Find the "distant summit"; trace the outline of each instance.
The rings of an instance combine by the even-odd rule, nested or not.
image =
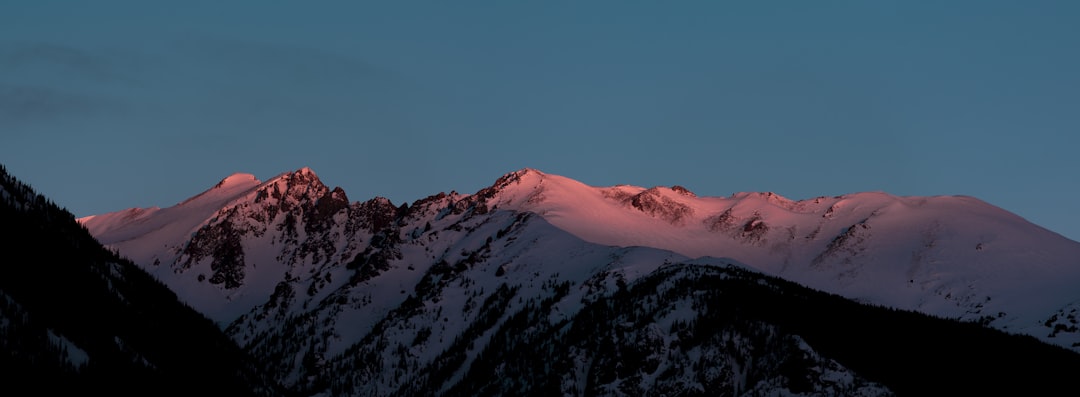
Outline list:
[[[235,173],[221,180],[214,188],[226,188],[230,186],[241,185],[247,185],[253,183],[257,184],[261,182],[253,175],[246,173]]]

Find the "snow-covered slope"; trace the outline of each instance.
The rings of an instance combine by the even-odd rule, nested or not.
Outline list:
[[[1052,343],[1076,349],[1080,344],[1076,320],[1080,306],[1080,244],[975,198],[962,196],[900,197],[875,192],[793,201],[772,193],[741,193],[726,197],[698,197],[682,187],[592,187],[568,178],[528,169],[504,176],[492,189],[478,193],[492,197],[485,202],[497,208],[538,213],[552,224],[592,243],[619,246],[646,246],[674,251],[689,257],[709,256],[734,258],[758,270],[861,301],[966,320],[981,321],[1008,331],[1030,334]]]
[[[485,348],[489,339],[523,313],[542,313],[550,325],[575,318],[584,308],[667,266],[704,256],[700,263],[757,270],[861,301],[959,319],[977,321],[1077,350],[1076,312],[1080,302],[1080,245],[978,200],[965,197],[896,197],[881,193],[864,193],[794,202],[769,193],[745,193],[727,197],[697,197],[681,187],[591,187],[567,178],[527,169],[505,175],[492,186],[470,195],[440,193],[399,207],[382,198],[350,203],[342,190],[327,187],[307,168],[260,182],[244,174],[233,175],[209,190],[171,208],[120,211],[79,220],[102,242],[120,251],[165,282],[184,300],[219,323],[235,341],[274,367],[281,381],[302,391],[338,394],[405,394],[418,379],[437,379],[435,390],[468,378],[464,372]],[[334,369],[348,369],[350,376],[330,379],[323,375]]]
[[[172,207],[161,209],[157,207],[145,208],[134,208],[98,216],[89,216],[78,220],[94,235],[101,241],[108,241],[114,245],[123,246],[126,255],[133,258],[140,259],[156,256],[161,248],[148,242],[171,242],[193,232],[215,213],[231,202],[251,192],[260,183],[253,175],[238,173],[225,178],[209,190],[188,199]],[[132,240],[138,240],[140,244],[124,244]]]
[[[102,243],[118,250],[166,283],[195,308],[221,324],[227,324],[256,305],[265,302],[280,281],[316,263],[330,262],[337,265],[352,258],[359,244],[372,235],[359,229],[378,229],[391,219],[395,210],[386,199],[374,199],[366,203],[349,204],[344,192],[339,188],[332,190],[326,187],[310,169],[305,168],[261,182],[249,174],[235,174],[226,178],[210,189],[170,208],[133,209],[78,219]]]

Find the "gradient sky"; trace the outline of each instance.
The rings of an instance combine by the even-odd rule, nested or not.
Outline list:
[[[696,1],[286,2],[6,1],[0,4],[0,160],[10,172],[80,216],[132,207],[171,206],[235,172],[250,172],[263,179],[308,165],[328,184],[343,186],[353,201],[382,195],[400,204],[442,191],[474,192],[509,171],[530,167],[597,185],[684,185],[700,195],[726,195],[741,191],[772,191],[793,199],[878,190],[900,195],[973,195],[1075,240],[1080,240],[1080,155],[1080,1],[948,1],[740,2]]]

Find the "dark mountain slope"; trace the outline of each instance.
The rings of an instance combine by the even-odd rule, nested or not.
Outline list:
[[[664,268],[584,307],[572,320],[549,325],[545,308],[535,306],[516,314],[497,331],[461,380],[448,389],[447,395],[552,395],[565,393],[591,395],[770,395],[778,390],[805,395],[874,395],[891,391],[901,395],[1051,395],[1075,388],[1075,375],[1080,369],[1080,355],[1026,336],[1009,335],[974,323],[963,323],[910,312],[866,305],[732,266],[722,267],[693,264],[675,264]],[[416,383],[398,391],[400,395],[442,394],[435,388],[415,387]],[[858,375],[853,382],[844,368]],[[421,379],[436,377],[438,373],[428,372]]]
[[[177,300],[175,294],[135,265],[102,247],[70,214],[0,169],[0,303],[0,369],[6,390],[22,390],[34,395],[79,394],[101,392],[110,395],[191,395],[196,394],[241,395],[277,394],[258,374],[256,365],[210,321]]]

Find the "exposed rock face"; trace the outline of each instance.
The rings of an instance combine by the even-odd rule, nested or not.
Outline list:
[[[659,188],[651,188],[640,193],[630,198],[629,204],[633,207],[647,214],[664,220],[675,225],[680,225],[685,223],[686,219],[693,215],[693,209],[689,206],[667,197],[660,192]]]

